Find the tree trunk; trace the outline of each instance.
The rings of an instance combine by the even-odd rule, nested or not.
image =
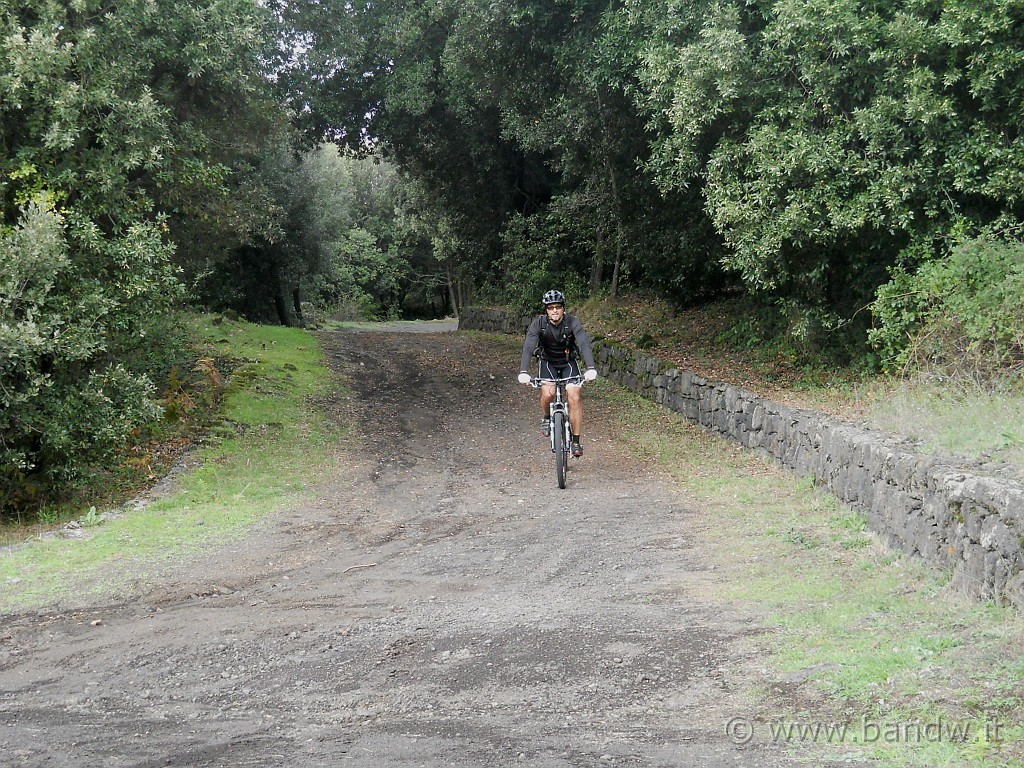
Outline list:
[[[617,177],[614,166],[606,156],[605,163],[611,188],[613,216],[615,231],[615,255],[613,273],[610,290],[611,298],[617,297],[622,258],[622,223],[621,208],[619,203]]]
[[[284,326],[292,326],[291,318],[288,309],[288,303],[284,293],[280,288],[275,291],[274,298],[275,308],[277,312],[280,324]]]
[[[306,325],[301,306],[301,295],[299,286],[295,286],[292,291],[292,303],[299,327],[305,327]]]
[[[603,269],[604,265],[606,244],[603,226],[599,226],[596,235],[596,244],[592,262],[589,284],[589,291],[591,296],[595,295],[600,289],[603,278]]]
[[[455,280],[450,264],[446,265],[446,271],[448,291],[449,298],[453,312],[457,316],[460,312],[461,308]]]
[[[614,263],[610,289],[611,298],[617,297],[622,265],[622,257],[623,249],[622,214],[618,191],[617,173],[606,143],[605,147],[603,158],[607,176],[611,200],[611,217],[614,228]],[[597,101],[599,114],[604,115],[603,101],[599,87],[595,93]],[[602,225],[598,235],[602,243],[604,238]],[[591,281],[593,285],[593,272]]]
[[[293,325],[292,319],[289,310],[288,299],[282,284],[280,267],[276,259],[271,262],[271,277],[273,282],[274,298],[275,308],[281,325],[289,327]]]

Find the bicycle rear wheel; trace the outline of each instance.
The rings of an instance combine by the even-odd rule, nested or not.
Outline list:
[[[556,412],[552,419],[551,427],[554,440],[554,447],[557,483],[560,489],[564,489],[566,485],[567,461],[568,454],[567,447],[564,442],[565,438],[565,414]]]

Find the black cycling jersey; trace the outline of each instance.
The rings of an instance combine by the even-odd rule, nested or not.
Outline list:
[[[589,336],[578,318],[567,314],[558,325],[552,324],[546,315],[537,316],[529,327],[524,345],[520,371],[528,371],[531,358],[536,352],[542,360],[558,363],[567,361],[575,357],[577,353],[582,356],[587,368],[596,368]]]

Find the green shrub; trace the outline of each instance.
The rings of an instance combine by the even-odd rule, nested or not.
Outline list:
[[[577,264],[579,259],[573,257],[568,242],[551,217],[539,216],[519,216],[511,218],[503,233],[504,256],[498,262],[499,273],[492,284],[485,287],[478,298],[484,303],[491,302],[523,311],[539,311],[540,301],[546,291],[553,289],[561,290],[567,297],[570,312],[589,294],[587,283]]]
[[[891,280],[880,288],[873,306],[875,324],[869,340],[879,351],[889,370],[934,372],[949,378],[966,378],[981,383],[1001,385],[1017,383],[1024,363],[1024,247],[1021,243],[991,238],[980,238],[963,243],[947,257],[923,262],[913,273],[901,267],[893,271]]]
[[[24,211],[19,227],[0,230],[0,513],[26,505],[45,492],[76,477],[90,464],[104,461],[127,441],[133,431],[159,415],[159,408],[152,400],[152,384],[147,376],[124,366],[115,354],[125,340],[145,332],[144,316],[166,310],[169,293],[168,251],[154,225],[133,226],[122,238],[103,238],[89,224],[69,223],[41,203],[32,203]],[[110,270],[96,267],[103,263],[118,265]],[[76,259],[67,242],[74,240]]]

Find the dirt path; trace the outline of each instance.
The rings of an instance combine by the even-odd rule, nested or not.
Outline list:
[[[558,491],[536,427],[535,395],[516,386],[492,342],[448,333],[341,333],[328,341],[331,363],[359,392],[350,402],[367,441],[313,505],[277,515],[245,540],[194,564],[138,600],[66,613],[4,616],[0,638],[0,766],[633,766],[789,766],[783,748],[757,742],[737,746],[724,731],[729,718],[753,716],[737,686],[758,662],[745,656],[743,638],[761,630],[710,596],[699,605],[681,598],[686,586],[711,566],[699,557],[692,514],[669,484],[627,456],[610,435],[605,413],[588,411],[587,457],[572,470],[569,491]]]

